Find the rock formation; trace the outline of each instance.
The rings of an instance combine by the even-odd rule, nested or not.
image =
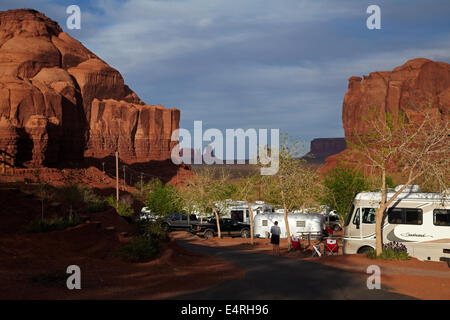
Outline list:
[[[173,130],[178,129],[180,114],[178,109],[147,105],[130,89],[125,84],[121,74],[63,31],[58,24],[35,10],[21,9],[0,12],[0,148],[15,155],[17,164],[35,166],[52,165],[64,161],[81,159],[85,157],[101,158],[119,150],[121,158],[132,162],[169,159],[171,144],[170,140]]]
[[[326,171],[333,167],[339,159],[345,159],[349,161],[358,161],[352,158],[351,151],[351,142],[356,143],[355,134],[362,135],[368,132],[364,118],[369,116],[371,108],[379,111],[380,117],[388,113],[395,117],[402,111],[404,112],[422,106],[435,109],[442,114],[447,114],[450,110],[450,64],[442,62],[436,62],[422,58],[418,58],[409,61],[391,71],[373,72],[363,78],[353,77],[349,78],[348,90],[344,98],[343,105],[342,118],[347,144],[347,149],[339,154],[326,159],[326,163],[321,171]]]
[[[330,156],[338,153],[342,151],[346,148],[346,143],[345,138],[316,138],[311,141],[310,152],[304,156],[304,159],[311,163],[324,163],[325,159]]]

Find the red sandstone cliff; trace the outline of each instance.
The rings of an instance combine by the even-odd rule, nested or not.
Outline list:
[[[344,98],[343,105],[342,118],[347,144],[347,149],[339,154],[329,157],[321,171],[324,172],[334,167],[339,158],[355,162],[359,159],[353,159],[350,142],[356,142],[354,134],[364,135],[367,131],[363,118],[368,116],[370,107],[378,110],[382,116],[388,112],[395,117],[399,112],[425,105],[436,109],[442,114],[447,114],[450,109],[450,64],[442,62],[436,62],[422,58],[417,58],[409,61],[391,71],[373,72],[363,78],[353,77],[349,78],[348,90]]]
[[[15,155],[18,164],[39,166],[53,164],[63,161],[80,159],[84,156],[99,158],[109,155],[118,149],[122,159],[129,161],[141,161],[170,159],[171,138],[172,131],[179,127],[180,110],[147,105],[131,90],[125,84],[121,74],[87,49],[79,42],[63,32],[58,24],[37,11],[25,9],[0,12],[0,148]]]

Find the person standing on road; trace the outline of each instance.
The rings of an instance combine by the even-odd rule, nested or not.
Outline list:
[[[275,221],[274,223],[274,227],[273,225],[270,230],[271,236],[271,243],[273,246],[273,253],[278,254],[279,254],[279,245],[281,230],[279,226],[278,225],[278,221]]]

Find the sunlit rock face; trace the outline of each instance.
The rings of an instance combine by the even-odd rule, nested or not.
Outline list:
[[[400,112],[413,114],[413,110],[419,107],[431,108],[442,115],[448,115],[450,108],[450,64],[442,62],[436,62],[422,58],[418,58],[409,61],[391,71],[385,71],[371,72],[369,76],[357,77],[350,77],[348,85],[348,90],[344,98],[343,105],[342,118],[347,148],[339,154],[328,157],[321,171],[325,172],[331,169],[341,160],[347,163],[356,163],[362,159],[356,159],[352,149],[352,143],[358,143],[357,135],[366,135],[369,129],[365,120],[373,116],[385,117],[387,112],[395,119]]]
[[[58,24],[35,10],[21,9],[0,12],[0,148],[13,154],[19,164],[38,166],[49,165],[68,160],[77,160],[87,156],[101,158],[119,150],[121,158],[133,161],[163,160],[170,158],[170,149],[174,143],[170,141],[172,131],[178,128],[180,116],[179,109],[147,105],[125,84],[121,74],[63,31]]]

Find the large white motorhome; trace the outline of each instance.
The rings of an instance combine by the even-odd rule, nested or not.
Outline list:
[[[321,234],[324,228],[324,215],[315,213],[311,214],[293,213],[288,213],[288,220],[291,236],[297,237],[304,233]],[[280,238],[287,238],[286,226],[283,213],[267,212],[265,213],[261,213],[255,216],[254,221],[254,233],[255,237],[266,238],[270,236],[270,230],[276,221],[278,221],[278,225],[281,230]]]
[[[401,193],[388,210],[382,229],[383,243],[396,242],[404,244],[410,255],[420,260],[447,261],[450,257],[450,204],[449,199],[438,193],[423,193],[415,186]],[[344,227],[344,254],[363,253],[370,249],[375,249],[376,245],[375,234],[375,212],[381,200],[381,192],[364,192],[358,194],[355,198],[351,209],[346,219]],[[389,191],[387,195],[388,199],[394,195],[395,191]]]

